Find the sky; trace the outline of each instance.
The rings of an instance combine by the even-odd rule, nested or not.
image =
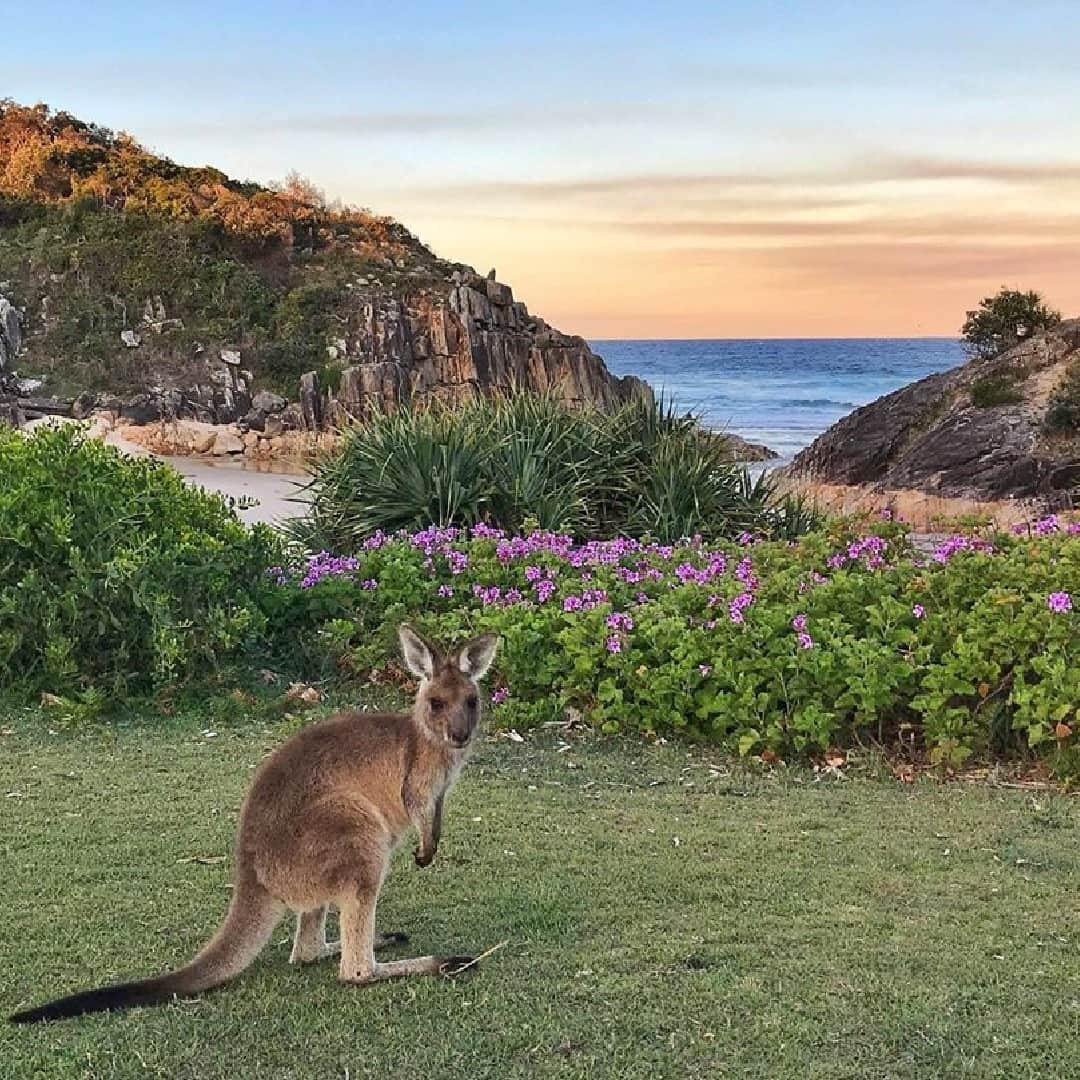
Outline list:
[[[1080,314],[1080,8],[1076,0],[890,2],[524,3],[206,2],[38,2],[5,11],[5,53],[0,94],[24,103],[41,101],[137,137],[145,146],[185,164],[218,166],[238,178],[270,182],[297,169],[332,197],[398,218],[439,254],[497,275],[551,324],[593,338],[906,336],[955,334],[967,309],[1002,285],[1037,289],[1068,314]]]

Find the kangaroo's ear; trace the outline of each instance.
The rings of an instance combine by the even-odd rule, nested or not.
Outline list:
[[[486,674],[494,659],[500,640],[499,636],[493,633],[488,633],[471,640],[461,647],[457,655],[457,665],[461,671],[475,681],[479,681]]]
[[[432,647],[425,641],[407,624],[401,624],[398,629],[398,634],[404,660],[410,672],[421,679],[431,679],[434,675],[436,663],[436,658]]]

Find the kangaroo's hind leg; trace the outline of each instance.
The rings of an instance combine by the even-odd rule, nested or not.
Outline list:
[[[307,964],[332,956],[336,956],[340,951],[340,942],[329,943],[326,939],[326,923],[328,911],[327,905],[310,911],[298,913],[293,945],[289,963],[294,964]]]
[[[375,941],[375,913],[378,896],[378,887],[360,888],[350,896],[342,898],[340,905],[342,944],[340,970],[340,979],[345,982],[363,984],[410,975],[452,974],[472,964],[472,958],[465,956],[425,956],[402,960],[377,962],[374,955]]]
[[[329,942],[326,937],[326,925],[328,913],[328,904],[312,911],[298,913],[292,952],[289,963],[300,965],[315,962],[330,957],[338,956],[342,950],[340,941]],[[373,946],[376,950],[389,946],[408,943],[408,934],[401,932],[376,933]]]

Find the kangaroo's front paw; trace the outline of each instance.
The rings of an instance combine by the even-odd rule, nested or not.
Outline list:
[[[430,865],[434,858],[435,851],[427,852],[418,847],[414,853],[414,857],[416,865],[421,868],[425,868]]]
[[[465,955],[441,957],[438,970],[443,977],[454,977],[469,969],[473,968],[476,964],[476,958]]]

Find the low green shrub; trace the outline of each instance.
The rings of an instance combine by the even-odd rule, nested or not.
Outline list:
[[[1080,435],[1080,363],[1073,362],[1062,381],[1052,395],[1044,422],[1044,427],[1048,434],[1059,435]]]
[[[522,394],[476,400],[467,404],[378,415],[348,430],[340,448],[318,463],[310,487],[312,514],[293,531],[309,547],[352,553],[376,530],[420,529],[433,522],[440,526],[472,526],[482,522],[518,533],[529,523],[581,537],[648,534],[664,541],[697,533],[708,537],[731,536],[748,529],[788,536],[811,527],[818,518],[805,503],[778,499],[769,479],[753,479],[731,460],[726,440],[702,429],[693,417],[677,415],[669,404],[637,400],[609,413],[589,408],[571,408],[553,397]]]
[[[28,438],[0,427],[0,686],[6,690],[87,695],[86,701],[123,698],[204,673],[239,656],[247,644],[261,635],[266,621],[259,602],[267,587],[266,567],[276,559],[277,540],[268,529],[245,527],[222,497],[189,487],[175,470],[149,460],[128,457],[71,427],[40,431]]]
[[[982,377],[971,384],[971,399],[974,406],[978,408],[990,408],[1002,405],[1018,403],[1024,399],[1017,388],[1015,378],[1004,375]]]
[[[794,754],[867,740],[921,746],[941,765],[959,766],[973,754],[1047,753],[1064,773],[1080,766],[1080,718],[1080,537],[1053,522],[1040,524],[1033,539],[998,535],[991,543],[954,536],[926,559],[909,550],[901,524],[883,523],[867,535],[842,522],[796,541],[714,545],[696,539],[673,545],[623,539],[583,544],[547,531],[512,538],[483,526],[470,531],[433,528],[396,536],[375,534],[351,557],[316,556],[294,570],[283,570],[271,620],[280,644],[358,674],[380,667],[394,648],[394,627],[405,617],[444,640],[493,629],[504,636],[492,687],[502,722],[519,726],[563,719],[570,709],[607,731],[689,734],[744,754]]]

